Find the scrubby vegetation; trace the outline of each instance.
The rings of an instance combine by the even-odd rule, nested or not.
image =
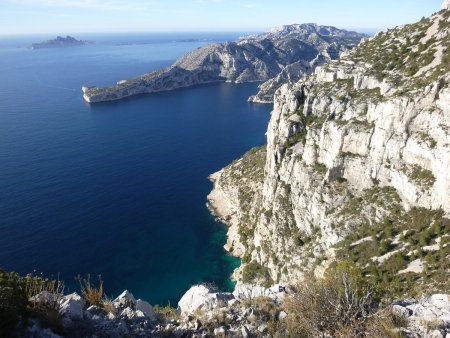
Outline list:
[[[42,275],[29,274],[25,276],[21,276],[16,273],[4,271],[0,269],[0,337],[19,337],[24,336],[26,327],[30,325],[31,321],[38,321],[40,326],[44,328],[49,328],[53,332],[62,335],[66,333],[63,328],[60,311],[61,301],[63,299],[65,289],[64,282],[58,279],[46,278]],[[112,301],[106,297],[103,291],[103,282],[99,276],[97,284],[92,282],[89,275],[85,278],[78,277],[82,298],[84,299],[86,308],[92,305],[96,305],[104,310],[108,313],[116,314],[116,309],[112,306]]]
[[[290,314],[286,321],[287,337],[401,337],[395,330],[396,326],[403,324],[400,318],[385,310],[381,303],[381,295],[374,286],[367,282],[357,267],[350,262],[341,262],[326,272],[324,278],[318,278],[313,275],[309,275],[297,286],[297,290],[292,297],[287,298],[285,305],[286,311]]]
[[[24,277],[18,274],[0,270],[0,337],[16,336],[20,336],[21,330],[27,325],[30,318],[38,318],[44,327],[49,327],[56,333],[61,332],[61,325],[58,311],[59,301],[63,295],[64,289],[64,284],[58,280],[48,279],[43,277],[30,274]],[[36,297],[42,293],[48,293],[46,297]]]
[[[366,191],[365,195],[356,201],[352,201],[340,211],[350,217],[377,212],[384,215],[378,222],[371,222],[362,216],[352,227],[347,238],[338,245],[338,259],[350,259],[363,269],[366,278],[389,292],[391,296],[417,296],[424,293],[441,292],[448,292],[450,285],[448,279],[448,272],[450,268],[450,220],[444,217],[442,211],[422,208],[414,208],[409,211],[404,211],[394,190],[387,188],[381,189],[377,188]],[[410,263],[419,259],[423,265],[423,271],[412,271],[406,270]],[[371,202],[377,202],[370,207],[366,207]]]
[[[417,165],[412,165],[414,166],[404,168],[404,173],[416,184],[423,187],[428,188],[432,187],[436,180],[436,179],[432,172]]]
[[[374,38],[368,40],[350,53],[348,59],[358,63],[365,63],[370,65],[369,73],[379,81],[387,81],[398,87],[403,87],[396,94],[403,94],[414,89],[421,88],[437,80],[444,74],[450,71],[450,58],[449,15],[449,11],[441,11],[440,17],[424,18],[419,22],[390,30],[386,32],[377,34]],[[427,34],[437,22],[439,31],[443,34],[438,36],[428,37]]]
[[[81,276],[76,276],[79,283],[82,296],[87,301],[89,305],[102,306],[104,302],[105,298],[103,287],[103,281],[99,275],[98,278],[98,285],[95,285],[92,281],[91,283],[91,278],[89,273],[86,278],[81,278]]]
[[[300,142],[304,145],[306,141],[307,134],[309,129],[321,129],[323,125],[327,119],[327,114],[317,115],[310,114],[306,116],[302,113],[302,108],[297,110],[296,114],[299,120],[298,124],[299,128],[299,131],[290,136],[285,142],[284,147],[286,149],[290,148]]]
[[[173,307],[169,304],[165,306],[155,305],[153,309],[158,316],[160,320],[167,321],[172,321],[177,320],[179,319],[179,315],[177,313],[176,308]]]
[[[260,280],[264,281],[262,286],[270,287],[273,283],[273,281],[271,277],[268,269],[260,264],[254,261],[252,261],[244,266],[243,271],[242,279],[244,283],[252,283],[256,280]]]

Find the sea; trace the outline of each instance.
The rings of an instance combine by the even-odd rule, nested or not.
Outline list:
[[[222,249],[226,239],[226,226],[215,219],[207,207],[207,195],[213,187],[207,176],[219,170],[250,149],[265,143],[265,134],[272,106],[248,104],[246,99],[257,91],[257,83],[241,84],[219,83],[155,94],[143,95],[119,101],[89,105],[82,100],[82,85],[104,86],[170,65],[183,54],[211,43],[236,40],[246,32],[231,33],[76,34],[76,39],[91,40],[93,44],[66,48],[31,50],[30,45],[56,36],[2,36],[0,42],[0,268],[22,274],[32,273],[64,280],[67,292],[79,292],[77,275],[95,282],[102,278],[107,296],[115,297],[125,289],[153,304],[176,306],[177,301],[193,284],[210,282],[224,291],[234,287],[229,275],[241,262]]]

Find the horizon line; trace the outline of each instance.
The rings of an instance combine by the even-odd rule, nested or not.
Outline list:
[[[188,30],[184,29],[152,30],[140,30],[118,31],[71,31],[49,32],[40,32],[38,33],[32,32],[4,33],[0,32],[0,37],[29,36],[37,36],[48,35],[63,36],[79,34],[140,34],[163,33],[218,33],[263,33],[279,27],[293,25],[297,25],[296,23],[283,25],[267,28],[257,27],[249,28],[235,28],[229,29],[225,28],[220,30],[218,29],[198,29]],[[349,31],[354,31],[360,33],[376,33],[384,30],[387,28],[343,28],[330,25],[324,25],[318,24],[321,26],[330,26]]]

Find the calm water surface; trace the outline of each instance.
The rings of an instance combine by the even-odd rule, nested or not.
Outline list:
[[[211,42],[236,39],[240,34],[177,34],[76,36],[97,41],[94,45],[62,49],[32,50],[25,47],[46,37],[0,38],[0,268],[26,273],[35,270],[50,275],[59,273],[72,291],[77,291],[74,277],[79,274],[102,275],[108,294],[115,295],[125,289],[153,303],[175,303],[191,284],[205,281],[214,282],[223,288],[230,287],[229,275],[239,262],[228,256],[223,249],[226,229],[211,216],[206,206],[206,197],[212,186],[206,176],[221,168],[252,147],[263,144],[271,106],[249,105],[245,100],[256,91],[256,84],[219,84],[204,86],[90,106],[83,102],[80,89],[82,85],[105,85],[168,65],[184,53]]]

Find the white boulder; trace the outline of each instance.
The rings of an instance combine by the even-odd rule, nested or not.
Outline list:
[[[236,286],[236,287],[233,293],[234,297],[239,300],[251,299],[261,297],[269,297],[275,300],[282,300],[285,294],[285,286],[278,284],[273,286],[269,288],[265,288],[261,286],[248,284],[240,284]]]
[[[136,302],[136,311],[140,311],[148,318],[152,321],[156,321],[156,315],[154,311],[152,306],[147,302],[140,299],[139,298]]]
[[[219,293],[213,292],[213,290],[203,285],[197,285],[190,288],[183,296],[179,301],[177,310],[180,315],[185,316],[189,315],[193,313],[198,309],[209,310],[219,307],[222,303],[226,303],[234,298],[231,293]]]
[[[130,293],[127,289],[122,294],[117,297],[113,302],[113,306],[116,308],[123,309],[130,307],[135,308],[136,304],[136,300],[133,295],[134,294]]]
[[[59,311],[62,316],[70,319],[71,320],[83,320],[83,309],[86,303],[82,297],[76,293],[71,294],[63,297],[60,301],[60,309]]]

